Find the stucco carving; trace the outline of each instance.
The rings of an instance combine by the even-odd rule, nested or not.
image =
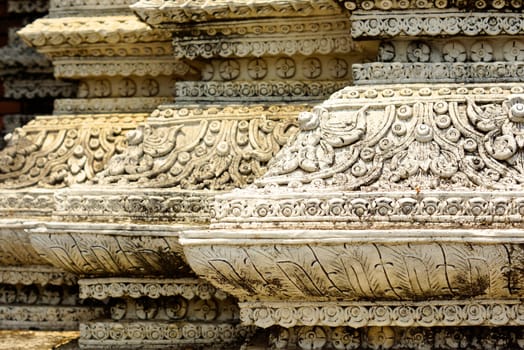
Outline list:
[[[287,328],[299,326],[315,326],[360,328],[374,326],[423,327],[431,327],[474,326],[481,325],[497,327],[504,326],[521,326],[524,321],[524,307],[519,300],[462,301],[431,301],[400,303],[377,301],[370,302],[338,303],[327,302],[323,303],[294,302],[240,303],[242,310],[240,317],[245,325],[254,325],[265,328],[276,325]]]
[[[268,108],[262,106],[241,107],[243,106],[213,107],[203,110],[197,107],[173,109],[169,108],[157,110],[153,113],[147,124],[129,134],[128,141],[129,146],[124,154],[112,158],[105,171],[95,179],[102,184],[121,183],[141,183],[153,187],[163,187],[167,186],[196,189],[206,188],[213,189],[221,189],[241,186],[251,182],[265,171],[265,165],[296,130],[294,119],[297,113],[307,107],[303,105],[275,107]]]
[[[103,315],[103,308],[71,306],[4,306],[0,305],[0,317],[2,320],[2,327],[5,329],[23,329],[48,330],[77,330],[81,321],[92,319]]]
[[[275,239],[286,232],[296,237],[301,234],[299,230],[290,232],[273,230],[256,241],[247,237],[256,235],[256,231],[246,231],[246,240],[230,237],[223,231],[216,231],[216,237],[229,237],[229,243],[220,244],[212,239],[198,240],[196,235],[185,236],[183,240],[186,256],[191,266],[197,274],[205,276],[228,292],[242,299],[260,297],[272,300],[287,298],[302,300],[324,300],[328,299],[347,300],[399,300],[456,298],[517,298],[521,296],[521,274],[518,270],[522,253],[517,242],[512,244],[500,242],[517,238],[503,236],[489,244],[474,244],[474,231],[453,230],[447,235],[438,235],[438,231],[418,229],[419,234],[427,238],[419,238],[417,244],[407,243],[413,236],[407,231],[392,232],[389,237],[380,237],[386,233],[380,230],[324,231],[314,231],[307,235],[302,233],[303,239],[294,239],[290,245]],[[490,231],[478,238],[486,238],[497,231]],[[518,237],[519,231],[515,230],[512,235]],[[460,243],[461,238],[469,243]],[[366,231],[369,237],[365,239]]]
[[[93,275],[112,276],[125,274],[131,276],[156,275],[177,276],[186,276],[191,275],[183,259],[181,246],[178,242],[178,232],[185,227],[176,227],[144,225],[130,225],[124,226],[116,224],[91,224],[87,229],[81,224],[61,224],[57,223],[39,226],[29,230],[32,247],[36,250],[43,259],[55,266],[79,275]]]
[[[25,266],[3,266],[0,269],[0,283],[12,285],[29,285],[33,284],[45,286],[46,285],[55,285],[72,286],[77,284],[77,277],[72,274],[50,266],[40,265],[36,265],[28,266],[29,264]],[[31,263],[35,264],[39,260],[32,260]],[[6,264],[3,261],[2,264]]]
[[[59,78],[64,78],[77,79],[89,77],[110,76],[121,76],[125,77],[132,76],[149,76],[156,77],[161,75],[170,76],[182,76],[190,73],[190,67],[182,62],[174,61],[170,56],[165,57],[157,57],[148,61],[144,61],[139,58],[129,59],[119,59],[116,63],[114,58],[90,60],[77,60],[60,59],[55,60],[55,75]]]
[[[425,85],[398,86],[348,87],[334,94],[329,100],[298,117],[300,132],[269,162],[269,171],[252,186],[215,197],[211,230],[183,231],[180,241],[191,268],[216,286],[240,299],[241,317],[246,323],[264,327],[279,325],[288,328],[296,325],[337,327],[400,326],[412,332],[417,325],[425,327],[466,325],[501,326],[519,325],[522,277],[520,270],[522,233],[517,224],[522,221],[519,193],[522,189],[520,155],[521,86],[516,84],[447,86]],[[321,336],[319,342],[303,346],[308,349],[330,349],[329,336]],[[428,349],[443,348],[425,340]],[[502,336],[505,345],[512,337]],[[410,348],[400,341],[398,348]],[[479,222],[486,226],[478,231]]]
[[[217,289],[208,283],[200,280],[192,279],[167,279],[157,278],[153,279],[139,278],[93,278],[89,279],[82,279],[78,282],[80,290],[80,297],[84,299],[89,298],[93,298],[103,300],[109,297],[114,298],[120,298],[125,297],[136,298],[145,297],[152,298],[181,296],[188,300],[195,298],[206,300],[213,298],[219,300],[223,300],[227,298],[227,294],[222,291]]]
[[[513,35],[522,34],[522,17],[517,13],[487,12],[465,12],[453,10],[425,10],[423,11],[395,11],[379,12],[355,11],[352,15],[352,25],[351,34],[353,38],[376,37],[392,37],[401,35],[412,36],[450,36],[457,35],[474,36],[485,35],[489,36],[502,35]]]
[[[41,117],[31,122],[26,127],[16,130],[11,134],[7,136],[8,146],[0,152],[0,186],[4,188],[19,188],[38,185],[42,187],[61,187],[69,184],[85,182],[103,169],[104,163],[115,153],[121,153],[125,146],[125,131],[134,129],[138,123],[144,119],[146,115],[137,114],[133,115],[92,115],[61,117],[60,122],[54,117]]]
[[[190,32],[184,27],[176,28],[174,43],[174,57],[193,59],[199,57],[209,58],[214,57],[256,57],[282,55],[295,55],[300,54],[308,56],[315,54],[348,53],[355,50],[357,46],[347,34],[350,30],[350,24],[346,16],[320,16],[306,19],[292,18],[284,21],[276,19],[236,22],[232,24],[221,22],[217,24],[212,23],[205,23],[192,26]],[[197,35],[199,40],[194,40]]]
[[[136,220],[148,222],[168,222],[174,220],[181,222],[205,223],[209,221],[210,209],[209,200],[218,193],[208,190],[188,190],[156,188],[141,188],[137,186],[124,186],[117,188],[113,183],[106,186],[87,186],[83,188],[71,189],[65,189],[57,192],[56,201],[53,196],[50,201],[55,209],[54,214],[66,220],[83,220],[109,222],[117,222],[121,220]],[[26,203],[15,199],[13,206],[18,206],[25,209]],[[29,202],[39,200],[43,202],[49,197],[37,198],[28,196]]]
[[[248,333],[245,327],[238,325],[225,324],[195,323],[160,322],[120,323],[91,322],[80,324],[80,347],[90,347],[94,346],[125,349],[131,346],[146,346],[178,348],[189,346],[193,349],[203,349],[224,350],[239,347]]]
[[[90,98],[86,99],[82,98],[70,99],[57,99],[54,104],[55,110],[55,114],[59,115],[88,114],[115,114],[117,115],[125,113],[146,114],[153,110],[159,105],[171,102],[173,98],[167,97],[109,97],[105,98]]]
[[[522,2],[519,0],[515,1],[501,0],[490,1],[454,0],[424,0],[420,1],[386,0],[356,0],[358,1],[339,0],[343,2],[345,8],[352,11],[356,9],[367,11],[376,10],[395,10],[440,9],[451,8],[473,10],[486,10],[490,9],[499,10],[503,9],[512,10],[519,10],[522,6]]]
[[[524,101],[520,1],[286,0],[225,1],[142,0],[130,7],[130,0],[90,1],[51,1],[50,14],[19,31],[23,39],[51,59],[55,76],[76,81],[78,88],[56,101],[54,115],[40,118],[10,135],[8,147],[0,153],[0,241],[0,320],[31,326],[37,321],[58,327],[57,319],[72,328],[82,321],[79,348],[141,348],[277,350],[521,348],[524,308],[522,304],[524,141]],[[6,56],[5,72],[26,67],[20,58]],[[41,72],[49,75],[51,66],[46,60]],[[24,95],[46,90],[36,85]]]

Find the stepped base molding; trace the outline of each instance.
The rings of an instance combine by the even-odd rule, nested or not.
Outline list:
[[[104,349],[108,348],[125,349],[143,348],[198,349],[238,349],[248,336],[253,333],[254,328],[240,324],[239,313],[236,300],[205,282],[194,278],[170,279],[160,278],[144,278],[113,277],[109,278],[88,278],[79,281],[80,297],[107,300],[110,319],[101,317],[95,320],[81,323],[79,345],[80,349]]]

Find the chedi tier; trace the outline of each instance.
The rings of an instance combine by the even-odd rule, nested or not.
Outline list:
[[[0,329],[77,329],[81,334],[74,346],[83,349],[150,349],[335,350],[348,349],[524,349],[524,248],[524,61],[520,1],[319,1],[299,0],[213,1],[143,0],[98,2],[50,1],[49,14],[18,31],[21,38],[52,63],[54,77],[77,91],[55,101],[53,115],[43,115],[12,133],[0,155],[0,309]]]

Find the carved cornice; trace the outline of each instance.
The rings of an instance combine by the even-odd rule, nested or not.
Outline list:
[[[246,19],[261,17],[296,17],[320,15],[332,15],[341,13],[341,8],[335,1],[327,0],[314,1],[310,0],[277,1],[265,0],[255,0],[248,3],[242,0],[225,1],[201,0],[192,1],[180,0],[141,0],[130,7],[143,20],[154,27],[168,27],[190,22],[202,22],[215,20]]]
[[[521,267],[523,232],[519,229],[492,229],[476,230],[452,229],[392,228],[393,219],[381,229],[290,229],[291,223],[283,223],[279,226],[287,228],[273,230],[258,228],[253,230],[228,228],[224,230],[194,231],[185,231],[180,239],[188,263],[198,276],[204,276],[217,287],[242,300],[249,301],[262,300],[267,301],[290,300],[318,302],[334,300],[357,301],[398,301],[460,299],[494,300],[498,299],[513,300],[523,297]],[[310,221],[307,217],[301,217],[304,222]]]
[[[50,117],[39,117],[7,137],[8,145],[0,153],[0,187],[12,189],[32,186],[47,187],[61,187],[75,183],[82,183],[91,178],[98,172],[102,170],[106,162],[113,154],[122,152],[125,147],[125,132],[134,128],[145,119],[146,115],[142,114],[132,115],[94,115]]]
[[[498,299],[516,299],[522,296],[520,267],[521,245],[524,235],[519,225],[524,221],[522,150],[523,97],[511,93],[522,93],[523,86],[516,84],[478,85],[424,85],[398,86],[348,87],[334,94],[321,105],[299,115],[300,132],[269,163],[267,173],[252,186],[216,196],[212,212],[215,216],[209,231],[184,232],[180,240],[190,267],[218,287],[242,300],[295,300],[314,301],[343,300]]]
[[[276,325],[287,328],[298,326],[313,326],[348,327],[357,328],[375,326],[419,327],[487,326],[495,327],[506,326],[524,326],[524,304],[519,300],[487,300],[483,301],[461,300],[405,302],[399,303],[378,301],[368,302],[318,302],[314,303],[285,301],[286,302],[257,302],[239,303],[241,310],[240,316],[244,326],[252,325],[265,328]]]
[[[15,266],[26,265],[30,266],[35,265],[45,265],[47,264],[45,260],[41,258],[31,245],[28,234],[26,230],[34,226],[34,224],[24,222],[20,220],[12,219],[1,219],[0,224],[0,266]],[[7,196],[7,201],[10,199]]]
[[[92,17],[83,17],[49,18],[39,19],[24,28],[17,33],[30,45],[36,47],[41,53],[50,53],[54,51],[54,55],[63,50],[68,50],[72,47],[91,46],[96,44],[109,45],[127,44],[132,45],[143,43],[151,43],[171,40],[171,34],[167,31],[152,29],[146,24],[142,22],[134,16],[94,16]]]
[[[302,131],[289,147],[285,147],[270,163],[268,172],[257,183],[261,189],[247,189],[241,192],[217,197],[215,209],[216,219],[221,222],[258,222],[271,226],[273,222],[304,222],[303,218],[325,225],[335,226],[334,221],[356,226],[365,223],[385,223],[394,218],[395,222],[412,223],[429,223],[460,222],[466,225],[481,221],[488,223],[522,222],[521,200],[513,194],[522,191],[520,163],[514,160],[520,156],[518,110],[522,104],[519,96],[509,97],[510,92],[522,93],[522,86],[514,85],[455,87],[455,91],[436,85],[409,89],[385,86],[372,88],[349,87],[335,94],[326,104],[300,116]],[[379,120],[385,128],[375,129],[374,121]],[[314,198],[304,195],[312,191],[319,195]],[[340,125],[352,125],[352,129],[339,129]],[[344,122],[340,110],[346,110]],[[384,100],[392,102],[384,106]]]
[[[461,12],[450,10],[426,10],[424,11],[390,11],[386,12],[376,11],[372,12],[356,11],[351,16],[353,38],[379,37],[412,36],[451,36],[460,35],[469,36],[486,35],[490,36],[501,35],[514,35],[523,34],[524,20],[520,13],[492,12]]]
[[[80,298],[84,299],[89,298],[93,298],[101,300],[108,298],[120,298],[124,297],[137,298],[143,297],[154,298],[173,296],[181,296],[186,299],[198,298],[204,300],[208,300],[214,298],[221,300],[225,299],[227,295],[206,282],[196,279],[165,279],[157,278],[153,279],[139,278],[98,278],[94,279],[82,279],[78,281],[80,289]]]
[[[307,142],[303,138],[318,132],[326,137],[336,137],[337,141],[327,141],[333,148],[327,147],[327,163],[331,162],[330,158],[343,149],[349,151],[367,147],[360,140],[377,132],[382,136],[372,139],[378,143],[370,147],[380,154],[388,154],[388,158],[398,160],[388,172],[383,166],[387,163],[386,159],[377,160],[374,153],[370,157],[381,170],[376,172],[377,176],[390,176],[383,188],[397,188],[395,183],[399,183],[412,176],[399,175],[398,182],[393,174],[402,168],[398,146],[406,148],[407,153],[418,152],[413,147],[427,143],[435,146],[438,151],[451,157],[440,165],[448,164],[450,171],[456,167],[451,164],[460,163],[460,173],[465,175],[464,181],[454,182],[456,187],[460,185],[470,189],[493,188],[505,189],[520,188],[519,168],[513,168],[513,163],[506,161],[519,151],[519,147],[512,147],[506,157],[499,153],[504,151],[493,144],[500,133],[494,131],[504,126],[505,134],[512,130],[518,134],[516,127],[513,123],[518,123],[517,110],[522,105],[519,95],[511,96],[510,92],[521,91],[522,86],[509,84],[489,87],[484,85],[472,85],[468,88],[456,86],[454,91],[449,88],[436,85],[421,86],[417,89],[407,89],[385,86],[375,89],[368,89],[362,96],[368,100],[360,100],[360,91],[367,90],[349,87],[333,95],[324,106],[316,108],[313,113],[301,115],[303,133],[296,142]],[[288,164],[289,155],[297,150],[292,147],[280,153],[274,160],[271,170],[260,183],[279,182],[286,177],[286,182],[298,181],[309,182],[315,179],[327,179],[326,175],[332,171],[332,175],[349,171],[357,182],[348,181],[341,185],[345,188],[358,189],[377,182],[364,176],[372,169],[366,167],[361,177],[357,168],[367,162],[366,154],[362,153],[351,161],[352,165],[347,168],[333,159],[334,168],[327,164],[302,163],[298,153],[297,166],[292,170],[294,164]],[[339,110],[345,105],[353,114],[354,129],[341,131],[348,134],[338,137],[338,129],[331,129],[330,123],[337,121],[335,114],[330,114],[330,109]],[[447,171],[433,167],[426,171],[419,168],[421,174],[439,177],[439,190],[449,188],[445,180]],[[482,175],[482,169],[491,164],[501,166],[504,174],[499,171],[500,181],[490,181]],[[375,98],[379,96],[379,89],[394,97],[396,91],[401,96],[388,105],[374,106]],[[375,113],[389,125],[386,130],[375,130],[373,124],[368,124],[369,117]],[[466,163],[469,158],[481,155],[483,163],[479,169],[470,174]],[[454,160],[453,153],[457,151],[464,155]],[[451,148],[441,146],[443,142],[451,142]],[[494,118],[489,126],[485,123],[486,118]],[[493,131],[490,138],[483,138],[488,131]],[[450,179],[457,172],[449,172]],[[421,154],[419,159],[425,159],[425,154]],[[475,143],[469,148],[469,140]],[[479,180],[473,180],[480,175]],[[489,105],[486,100],[492,101]]]
[[[29,229],[31,244],[41,257],[54,266],[79,275],[117,276],[124,274],[128,276],[160,275],[181,277],[192,275],[183,259],[182,248],[178,242],[178,233],[189,226],[160,226],[129,224],[102,224],[46,223],[35,228]],[[102,205],[101,199],[97,199],[97,205]]]

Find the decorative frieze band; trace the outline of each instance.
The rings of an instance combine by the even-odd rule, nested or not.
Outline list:
[[[139,114],[149,113],[157,108],[159,105],[166,104],[173,101],[173,97],[127,97],[123,98],[115,97],[109,97],[107,98],[91,98],[85,99],[81,98],[73,99],[58,99],[54,101],[54,114],[59,115],[86,114],[134,113]]]
[[[486,63],[482,62],[470,63],[446,63],[442,62],[430,63],[405,63],[396,62],[392,63],[382,63],[356,64],[352,65],[354,83],[359,85],[384,84],[401,82],[406,83],[416,83],[433,82],[440,83],[461,81],[462,80],[470,82],[494,82],[503,80],[509,82],[520,82],[524,81],[524,63],[504,62],[500,62]]]
[[[132,59],[119,59],[117,62],[115,59],[79,60],[60,59],[54,60],[54,73],[57,78],[63,78],[76,79],[92,77],[107,76],[111,77],[118,76],[152,76],[154,77],[162,75],[171,76],[183,76],[189,73],[191,69],[187,64],[181,61],[177,61],[168,55],[167,57],[159,57],[151,58],[146,61],[138,58]]]
[[[353,13],[351,18],[353,38],[378,37],[392,37],[401,35],[414,36],[439,36],[464,35],[468,36],[487,35],[491,36],[498,35],[515,35],[524,33],[524,20],[520,13],[486,12],[464,12],[437,10],[427,10],[425,11],[411,11],[407,12],[397,11],[382,12],[378,11],[372,13],[363,11],[357,11]]]
[[[0,306],[0,320],[3,329],[12,329],[16,330],[23,329],[48,330],[78,330],[79,323],[98,318],[102,316],[104,312],[102,307],[63,306],[10,306]]]
[[[211,38],[203,40],[196,40],[193,38],[175,38],[173,44],[173,48],[175,58],[182,59],[182,58],[193,59],[201,57],[205,58],[216,57],[254,57],[284,55],[299,55],[328,54],[339,54],[350,53],[355,47],[350,37],[347,32],[331,33],[318,32],[299,36],[291,36],[286,34],[274,35],[257,35],[252,37],[248,36],[229,38]]]
[[[201,81],[222,82],[226,81],[239,82],[246,84],[252,81],[265,82],[269,84],[273,84],[277,82],[291,82],[304,81],[309,80],[313,83],[324,84],[328,81],[348,81],[351,62],[358,59],[355,57],[348,58],[336,56],[301,57],[265,57],[261,58],[217,59],[213,60],[205,65],[201,70]],[[271,91],[260,91],[261,94],[267,94]]]
[[[117,189],[113,186],[100,186],[79,190],[69,189],[57,193],[56,209],[55,214],[63,218],[80,218],[94,220],[113,220],[117,218],[130,218],[137,220],[149,222],[153,221],[180,220],[180,222],[189,222],[201,223],[209,221],[209,199],[217,193],[213,191],[155,189],[141,189],[137,187],[126,187],[122,185]]]
[[[424,10],[437,8],[438,9],[452,8],[474,10],[485,10],[490,9],[499,10],[503,9],[512,10],[518,10],[522,8],[523,4],[522,0],[498,0],[494,1],[480,0],[420,0],[416,1],[396,0],[339,0],[340,2],[344,1],[344,7],[352,11],[357,9],[366,11],[377,10]]]
[[[112,57],[114,60],[123,58],[127,56],[134,57],[140,57],[143,59],[146,55],[149,59],[152,56],[168,56],[172,57],[173,51],[173,47],[171,43],[167,41],[161,41],[157,42],[135,43],[123,43],[95,45],[88,45],[90,44],[75,46],[60,46],[57,48],[40,48],[39,51],[44,52],[47,58],[54,59],[78,57],[87,57],[91,58],[96,57],[103,59],[103,57]]]
[[[518,192],[478,193],[474,192],[460,193],[450,191],[432,192],[426,191],[418,194],[415,189],[412,193],[390,192],[383,192],[378,197],[376,193],[325,192],[313,200],[307,192],[298,192],[286,196],[284,192],[278,199],[271,195],[263,195],[251,198],[248,205],[244,204],[247,198],[237,195],[237,199],[217,199],[214,208],[215,219],[221,222],[242,223],[248,218],[249,223],[259,222],[266,223],[270,226],[278,226],[278,222],[303,223],[306,217],[308,222],[322,222],[326,226],[335,227],[340,222],[356,224],[388,222],[423,223],[461,222],[464,226],[474,225],[479,221],[486,223],[520,223],[524,214],[524,193]]]
[[[208,110],[201,105],[172,108],[165,106],[154,112],[146,125],[129,134],[129,145],[124,155],[113,158],[107,165],[106,170],[95,179],[99,184],[130,183],[138,183],[156,188],[167,187],[178,187],[184,189],[202,189],[221,190],[245,185],[263,174],[268,161],[296,131],[295,117],[304,105],[289,107],[244,106],[232,105],[225,107],[209,106]],[[137,162],[135,154],[143,154],[144,162]],[[228,135],[236,135],[229,139]]]
[[[204,37],[218,37],[222,38],[243,36],[256,37],[260,35],[268,35],[275,34],[279,37],[286,35],[290,35],[300,37],[305,34],[310,35],[321,32],[326,34],[344,32],[347,34],[351,26],[346,14],[340,14],[333,16],[318,16],[298,17],[288,18],[284,21],[273,18],[259,18],[239,21],[229,22],[228,21],[195,23],[190,26],[181,26],[174,29],[174,36],[189,39],[190,35],[193,39]]]
[[[19,284],[26,285],[36,284],[37,285],[76,285],[77,281],[77,277],[71,273],[48,266],[2,266],[0,269],[0,283],[15,285]]]
[[[80,324],[80,338],[79,343],[80,347],[106,347],[128,349],[133,346],[167,346],[174,347],[182,345],[192,345],[199,349],[199,345],[205,344],[205,349],[222,350],[231,349],[231,343],[241,341],[253,331],[248,327],[224,323],[194,322],[128,322],[124,323],[110,322],[90,322]]]
[[[438,62],[447,63],[461,63],[465,62],[486,63],[494,62],[499,63],[505,62],[518,63],[524,60],[524,41],[518,38],[505,36],[477,38],[479,37],[463,37],[451,39],[442,39],[422,40],[418,39],[410,40],[385,40],[381,42],[378,51],[377,62],[389,62],[434,63]]]
[[[509,326],[524,326],[524,304],[519,300],[489,300],[483,301],[459,300],[457,301],[434,301],[391,303],[381,301],[369,302],[327,302],[323,303],[291,302],[241,302],[239,305],[241,309],[240,316],[244,325],[252,325],[265,328],[276,325],[287,328],[298,326],[319,326],[338,327],[345,326],[356,328],[376,326],[420,327],[461,326],[486,326],[490,327]]]
[[[322,100],[333,93],[348,85],[349,81],[258,81],[254,82],[250,81],[220,82],[201,82],[183,81],[175,83],[177,101],[199,101],[203,102],[232,101],[261,102],[262,100],[267,101],[306,101],[310,102]]]
[[[25,98],[29,99],[51,97],[55,98],[58,97],[70,97],[74,95],[77,89],[75,84],[55,80],[47,76],[37,76],[32,79],[20,79],[8,78],[3,81],[4,87],[4,95],[6,98],[21,99]]]
[[[486,100],[503,98],[509,94],[520,94],[524,93],[524,84],[513,83],[503,84],[432,84],[434,85],[424,84],[394,85],[349,86],[333,94],[330,99],[337,100],[348,100],[343,102],[357,103],[361,105],[367,101],[379,101],[386,98],[398,99],[415,98],[420,101],[439,99],[459,95],[461,99],[468,95],[479,95]]]
[[[214,297],[220,300],[226,299],[227,295],[223,292],[218,290],[208,283],[197,279],[144,279],[122,278],[109,278],[105,279],[80,279],[78,282],[80,289],[80,298],[84,299],[89,298],[93,298],[101,300],[108,298],[119,298],[123,297],[138,298],[142,297],[155,298],[170,296],[181,296],[187,299],[192,299],[196,297],[204,300],[208,300]]]
[[[12,218],[13,212],[17,212],[17,217],[36,217],[50,215],[55,207],[53,192],[48,190],[34,191],[0,190],[0,217]]]

